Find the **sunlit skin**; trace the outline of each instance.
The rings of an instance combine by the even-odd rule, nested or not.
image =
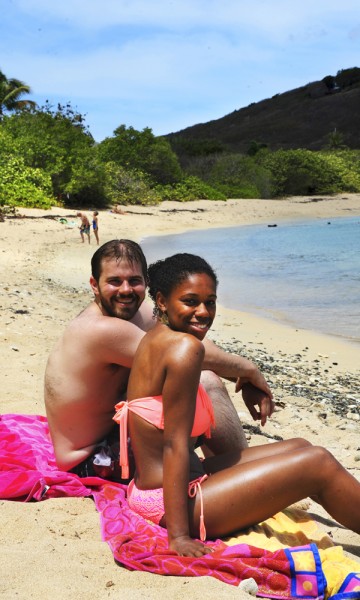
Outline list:
[[[216,308],[216,292],[214,282],[206,274],[193,274],[173,288],[167,296],[157,291],[156,303],[161,312],[168,316],[168,325],[159,322],[141,341],[135,356],[128,384],[128,400],[162,395],[165,429],[159,429],[131,411],[129,417],[130,434],[136,463],[135,485],[142,490],[163,488],[165,513],[159,524],[167,528],[169,548],[180,555],[199,557],[211,551],[211,546],[198,541],[200,516],[200,497],[188,499],[189,469],[189,450],[193,447],[194,439],[190,437],[194,418],[196,397],[205,350],[202,342],[214,319]],[[360,483],[324,448],[313,446],[302,437],[244,449],[238,453],[205,458],[202,464],[209,477],[201,484],[204,503],[204,517],[208,540],[215,539],[263,521],[297,501],[310,496],[321,504],[329,514],[343,525],[360,533]]]
[[[95,295],[95,298],[104,315],[115,317],[125,320],[131,320],[137,312],[145,297],[146,283],[141,269],[141,265],[136,263],[132,264],[125,260],[117,261],[115,259],[103,261],[101,273],[98,283],[92,276],[90,279],[90,284]]]
[[[140,263],[132,263],[114,258],[103,258],[98,281],[91,277],[90,283],[94,294],[94,300],[70,321],[49,355],[45,374],[44,397],[48,420],[58,466],[65,470],[71,469],[93,453],[97,444],[112,432],[114,427],[113,417],[115,404],[125,396],[129,373],[137,347],[145,332],[153,328],[155,324],[150,303],[143,302],[145,294],[145,280]],[[209,450],[215,454],[223,454],[246,446],[246,440],[241,428],[237,413],[214,373],[220,374],[235,381],[245,384],[242,394],[246,405],[253,414],[257,405],[262,417],[265,421],[272,411],[271,392],[263,376],[253,363],[242,357],[225,353],[209,340],[203,340],[206,350],[202,368],[212,370],[205,373],[207,386],[211,385],[211,393],[217,415],[217,429],[209,442]],[[249,390],[245,387],[247,380],[251,383]]]
[[[92,276],[90,283],[95,296],[93,301],[70,322],[50,353],[46,367],[44,391],[46,410],[58,466],[67,471],[93,453],[97,443],[103,439],[113,430],[114,424],[112,419],[115,404],[125,394],[130,369],[135,352],[144,332],[154,326],[151,306],[143,301],[145,294],[145,281],[140,264],[112,258],[103,261],[98,283]]]
[[[159,292],[157,300],[159,307],[166,313],[171,328],[176,331],[181,331],[195,336],[202,341],[211,327],[214,320],[216,312],[216,289],[214,281],[206,274],[196,274],[189,275],[188,279],[181,283],[172,291],[166,300]]]

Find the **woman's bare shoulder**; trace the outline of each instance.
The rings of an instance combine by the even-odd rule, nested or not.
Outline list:
[[[169,336],[169,340],[165,340],[165,346],[167,349],[168,357],[169,361],[174,361],[177,363],[186,361],[187,364],[189,361],[202,362],[205,354],[205,349],[203,343],[191,334],[182,332],[172,331],[172,335]]]

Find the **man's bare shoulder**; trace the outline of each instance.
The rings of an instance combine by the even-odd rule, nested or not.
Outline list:
[[[144,330],[141,326],[143,323],[142,316],[138,319],[127,320],[117,317],[103,314],[96,302],[92,302],[68,324],[65,333],[72,334],[78,329],[81,329],[82,333],[89,339],[93,338],[95,341],[99,341],[103,338],[105,342],[108,337],[112,338],[121,335],[133,337],[138,332],[141,338]]]
[[[107,328],[112,329],[114,328],[118,330],[123,328],[128,329],[138,328],[139,329],[146,332],[153,328],[156,323],[153,314],[153,308],[150,302],[144,301],[133,318],[128,321],[120,318],[108,315],[104,315],[95,301],[93,301],[88,305],[75,317],[68,323],[65,331],[76,329],[78,327],[84,327],[84,323],[90,324],[91,323],[93,327],[106,330]],[[89,331],[90,327],[85,329]]]

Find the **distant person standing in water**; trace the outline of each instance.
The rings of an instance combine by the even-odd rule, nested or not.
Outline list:
[[[90,224],[89,220],[86,215],[78,211],[77,216],[77,217],[81,219],[80,232],[80,233],[82,241],[83,244],[85,240],[84,235],[85,234],[87,235],[89,244],[90,244]]]
[[[93,214],[93,218],[92,222],[93,230],[97,243],[97,245],[99,245],[98,222],[98,211],[94,211]]]

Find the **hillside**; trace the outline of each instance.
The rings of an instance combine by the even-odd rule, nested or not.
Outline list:
[[[272,150],[302,148],[317,150],[324,148],[329,142],[329,135],[335,132],[339,139],[351,149],[360,149],[360,68],[355,68],[339,71],[336,76],[326,76],[323,80],[310,83],[301,87],[275,96],[235,111],[219,119],[189,127],[178,132],[166,136],[178,153],[192,154],[188,147],[193,143],[198,147],[201,142],[206,142],[205,146],[245,153],[253,142],[266,145]]]

